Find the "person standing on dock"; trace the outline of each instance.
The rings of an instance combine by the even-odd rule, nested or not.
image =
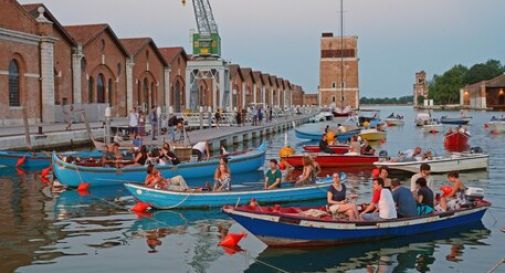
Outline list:
[[[139,117],[139,113],[137,111],[136,107],[133,107],[129,114],[128,118],[129,122],[128,123],[129,127],[129,131],[130,135],[134,135],[138,134]]]
[[[158,117],[156,109],[156,106],[153,105],[149,114],[149,121],[151,125],[152,140],[154,141],[157,140],[156,135],[157,137],[158,121]]]

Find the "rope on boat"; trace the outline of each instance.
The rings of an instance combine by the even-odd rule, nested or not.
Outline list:
[[[188,193],[185,197],[185,198],[175,205],[173,206],[168,207],[168,209],[174,209],[180,206],[181,205],[189,198],[190,194]]]
[[[504,262],[505,264],[505,257],[502,258],[488,271],[485,273],[492,273],[496,271]]]

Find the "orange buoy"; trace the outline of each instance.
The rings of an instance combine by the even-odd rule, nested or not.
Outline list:
[[[223,238],[219,244],[221,246],[226,247],[233,248],[237,247],[239,242],[245,237],[247,237],[247,234],[242,232],[243,233],[229,233]]]
[[[138,213],[144,213],[151,209],[151,205],[147,203],[143,202],[137,202],[131,209],[131,211]]]
[[[88,183],[80,183],[77,189],[77,191],[81,192],[85,192],[89,190],[89,188],[90,184]]]
[[[372,173],[372,177],[375,178],[379,177],[380,171],[378,168],[374,168],[376,169],[373,169]]]
[[[232,256],[237,253],[244,251],[243,249],[238,246],[232,247],[228,247],[222,246],[222,248],[226,254]]]
[[[448,196],[452,191],[453,190],[452,186],[445,185],[441,187],[440,188],[441,192],[442,191],[444,197]]]
[[[20,166],[24,165],[25,161],[26,161],[26,157],[24,156],[25,157],[18,158],[18,159],[16,163],[16,167],[22,167]]]

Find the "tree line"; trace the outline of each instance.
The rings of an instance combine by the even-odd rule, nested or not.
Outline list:
[[[404,96],[400,97],[396,97],[374,98],[370,98],[364,97],[360,98],[360,104],[365,104],[363,105],[370,104],[384,104],[388,105],[397,104],[412,104],[413,100],[413,96]]]
[[[467,85],[494,78],[504,73],[505,73],[505,66],[498,60],[491,59],[484,63],[479,63],[474,65],[469,68],[461,64],[455,65],[444,73],[440,75],[435,74],[429,84],[429,99],[433,99],[435,104],[439,105],[452,104],[459,104],[460,89]],[[424,98],[422,97],[417,101],[422,105]]]

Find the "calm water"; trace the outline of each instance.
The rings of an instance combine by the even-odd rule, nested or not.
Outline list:
[[[22,173],[11,169],[0,169],[0,272],[192,272],[486,272],[505,255],[505,234],[499,230],[505,226],[505,136],[490,136],[482,126],[494,113],[472,112],[471,141],[472,146],[479,146],[491,154],[489,171],[483,172],[463,173],[462,178],[466,185],[482,187],[486,190],[486,198],[493,202],[493,206],[485,215],[481,224],[443,232],[370,244],[358,244],[349,246],[303,250],[295,249],[279,250],[269,248],[250,235],[240,243],[245,252],[232,255],[227,254],[218,246],[219,238],[218,228],[231,226],[232,231],[244,230],[217,210],[187,211],[157,211],[149,218],[140,218],[124,210],[133,203],[122,187],[91,189],[91,195],[81,196],[74,191],[68,191],[57,194],[49,192],[40,181],[35,172]],[[388,128],[388,140],[377,149],[388,150],[390,154],[418,145],[424,148],[430,148],[439,153],[444,153],[442,135],[423,135],[413,124],[415,113],[408,107],[382,107],[382,118],[393,112],[403,114],[407,123],[404,127]],[[359,195],[360,200],[368,200],[370,195],[369,170],[347,170],[349,174],[348,186]],[[268,152],[269,157],[276,157],[278,149],[284,144],[284,135],[279,135],[267,140],[271,148]],[[260,171],[235,178],[241,181],[259,181],[263,172]],[[288,131],[288,142],[300,149],[304,143],[294,137],[294,131]],[[443,183],[444,176],[436,176],[437,184]],[[504,264],[494,272],[505,272]],[[324,127],[323,123],[305,126]],[[435,112],[434,116],[441,116],[443,112]],[[202,181],[190,181],[195,185]],[[259,143],[249,143],[245,146],[255,145]]]

